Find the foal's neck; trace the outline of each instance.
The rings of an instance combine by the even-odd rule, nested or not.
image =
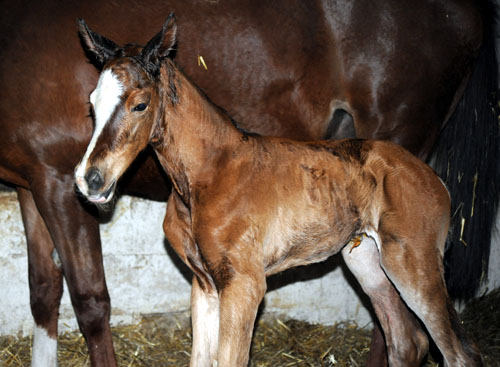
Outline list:
[[[163,167],[173,182],[174,186],[181,196],[189,195],[189,185],[196,181],[198,176],[203,172],[215,169],[221,155],[232,149],[240,141],[242,134],[233,124],[228,116],[206,98],[169,59],[161,68],[160,85],[163,114],[156,129],[161,134],[158,138],[159,143],[153,146]]]

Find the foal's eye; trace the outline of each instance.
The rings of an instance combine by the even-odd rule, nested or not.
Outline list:
[[[146,109],[147,105],[145,103],[141,103],[137,105],[131,110],[135,112],[136,111],[144,111]]]

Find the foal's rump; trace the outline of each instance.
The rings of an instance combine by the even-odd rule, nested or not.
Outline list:
[[[400,146],[389,142],[378,141],[347,140],[328,144],[332,153],[351,163],[345,165],[351,172],[349,176],[351,181],[347,188],[351,201],[360,215],[360,223],[358,232],[374,236],[380,251],[390,243],[392,247],[403,247],[415,248],[425,256],[432,257],[434,261],[441,262],[450,219],[450,197],[444,184],[432,169]]]
[[[418,211],[413,214],[417,216],[430,210],[425,205],[433,205],[441,210],[449,204],[450,200],[448,192],[443,182],[431,168],[399,145],[387,141],[355,139],[347,139],[338,141],[324,141],[317,143],[311,142],[306,144],[316,150],[323,150],[329,152],[341,162],[348,171],[354,182],[354,191],[367,191],[359,194],[364,195],[377,193],[376,197],[371,197],[370,205],[374,205],[378,208],[402,208],[400,209],[411,208]],[[449,216],[449,207],[444,214]],[[364,185],[363,189],[358,185]]]

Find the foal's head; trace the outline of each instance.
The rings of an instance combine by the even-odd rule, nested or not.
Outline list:
[[[85,48],[91,54],[102,69],[97,86],[90,96],[95,122],[95,129],[85,155],[75,169],[75,177],[78,188],[90,201],[101,204],[110,201],[113,196],[116,182],[136,157],[147,145],[161,116],[161,96],[163,92],[157,82],[160,75],[161,63],[169,54],[176,40],[176,26],[173,14],[171,14],[160,32],[151,39],[143,49],[128,46],[120,47],[110,40],[90,30],[83,20],[79,20],[79,30]]]

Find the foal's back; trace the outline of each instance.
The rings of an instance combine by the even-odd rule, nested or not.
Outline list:
[[[312,200],[324,200],[330,196],[331,204],[337,210],[343,203],[343,199],[352,201],[348,206],[356,205],[364,222],[369,214],[373,219],[375,214],[398,207],[402,210],[410,205],[423,206],[423,211],[428,211],[427,205],[436,206],[446,214],[450,201],[447,190],[442,181],[430,167],[400,146],[390,142],[359,139],[349,139],[336,141],[298,142],[277,138],[258,138],[254,148],[247,159],[253,162],[251,177],[254,183],[259,179],[262,186],[266,180],[272,185],[279,185],[286,196],[295,195],[299,196],[304,195]],[[313,193],[312,189],[322,191]]]
[[[450,200],[446,189],[435,173],[426,165],[401,147],[389,142],[365,140],[352,140],[313,142],[297,142],[284,139],[261,137],[249,137],[239,142],[226,159],[221,159],[209,186],[204,184],[197,197],[209,210],[205,210],[197,223],[204,227],[213,227],[218,218],[230,215],[241,219],[234,220],[234,228],[240,229],[243,221],[246,225],[243,237],[254,238],[263,245],[264,264],[268,275],[295,266],[321,261],[338,252],[355,236],[362,233],[376,233],[379,241],[387,236],[399,237],[402,242],[414,242],[414,235],[424,236],[433,225],[432,233],[446,233],[448,224]],[[233,226],[225,222],[223,226],[229,234]],[[438,248],[441,253],[445,238],[440,239]]]

